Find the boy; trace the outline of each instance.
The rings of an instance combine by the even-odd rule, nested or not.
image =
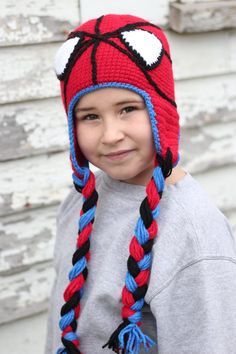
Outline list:
[[[74,30],[59,50],[55,63],[56,74],[61,82],[62,98],[67,115],[70,144],[70,155],[73,172],[74,189],[62,205],[58,214],[58,229],[55,250],[55,259],[57,274],[51,300],[46,353],[55,352],[60,340],[59,332],[55,328],[58,321],[62,332],[61,339],[63,345],[56,353],[69,353],[100,354],[112,350],[117,353],[143,353],[149,349],[151,353],[168,354],[177,353],[200,354],[236,354],[236,252],[234,239],[226,219],[190,174],[177,167],[179,159],[179,118],[174,96],[174,83],[169,46],[165,36],[160,28],[142,19],[127,15],[107,15],[87,22]],[[94,175],[89,169],[89,162],[101,169]],[[75,248],[74,234],[79,230]],[[60,295],[65,287],[64,302]],[[72,262],[73,266],[70,271],[70,260],[73,252]],[[119,319],[120,308],[122,320]],[[77,226],[79,210],[80,218]]]

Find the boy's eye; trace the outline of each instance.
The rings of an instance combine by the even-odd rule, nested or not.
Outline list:
[[[90,114],[86,115],[82,117],[81,116],[81,120],[91,121],[96,119],[99,117],[97,115],[93,114]]]
[[[125,111],[123,112],[127,113],[131,112],[137,109],[135,106],[129,106],[124,108],[123,107],[122,112]]]

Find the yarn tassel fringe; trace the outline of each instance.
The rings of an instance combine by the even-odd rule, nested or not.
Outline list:
[[[111,336],[109,340],[103,347],[103,348],[107,346],[117,353],[126,354],[139,354],[140,350],[141,344],[143,344],[145,351],[148,352],[150,348],[156,344],[153,340],[143,333],[137,324],[131,324],[127,325],[127,323],[122,323],[117,329]]]

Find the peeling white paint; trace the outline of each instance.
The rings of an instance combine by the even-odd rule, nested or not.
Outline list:
[[[236,44],[236,29],[228,30],[213,32],[189,34],[177,34],[172,31],[165,31],[170,44],[174,75],[176,80],[180,80],[194,78],[201,78],[215,75],[226,74],[230,72],[235,73],[236,69],[236,62],[233,63],[231,59],[231,53],[235,52]],[[210,94],[209,90],[207,93]]]
[[[178,106],[178,110],[180,114],[180,120],[181,126],[193,125],[196,126],[206,124],[215,119],[214,116],[218,117],[217,119],[224,123],[224,112],[227,112],[226,117],[231,111],[233,116],[235,116],[236,108],[236,94],[235,87],[236,77],[236,74],[226,75],[210,77],[204,77],[192,80],[176,81],[176,101]]]
[[[232,210],[236,210],[236,189],[234,188],[235,182],[236,170],[236,166],[235,164],[231,166],[226,166],[221,168],[212,170],[205,173],[195,175],[195,177],[204,187],[218,206],[222,211]]]
[[[1,183],[2,191],[2,196],[11,194],[11,205],[5,205],[5,208],[9,208],[13,211],[20,211],[31,207],[44,205],[45,206],[60,202],[67,194],[72,183],[71,180],[71,170],[68,152],[64,153],[54,154],[50,156],[42,156],[10,162],[6,162],[0,166]]]
[[[48,261],[52,259],[56,232],[56,215],[57,207],[50,208],[45,208],[25,213],[20,214],[16,217],[21,220],[14,220],[13,216],[2,218],[0,225],[0,237],[2,241],[0,257],[0,273],[11,270],[12,272],[17,271],[17,268],[23,266],[31,266],[38,262]]]
[[[55,104],[51,101],[47,102],[47,101],[35,103],[33,110],[33,114],[29,108],[19,113],[16,116],[16,123],[23,127],[24,130],[27,134],[27,142],[31,148],[36,149],[44,148],[45,150],[53,146],[60,146],[64,147],[68,145],[67,128],[67,118],[61,103],[57,100]]]
[[[183,143],[181,146],[181,156],[183,156],[185,167],[193,173],[197,173],[206,171],[214,167],[232,164],[236,162],[236,142],[235,138],[236,128],[236,121],[226,123],[212,124],[208,126],[204,126],[198,129],[192,130],[190,136],[188,136],[188,130],[184,131]]]
[[[106,13],[111,13],[124,14],[131,13],[136,16],[149,20],[155,23],[163,26],[167,25],[168,16],[169,8],[169,4],[167,0],[158,0],[158,2],[154,0],[145,0],[145,7],[142,1],[131,0],[121,1],[119,2],[119,6],[117,6],[117,3],[113,1],[102,0],[98,1],[94,0],[86,1],[88,0],[80,0],[81,17],[83,22],[91,18],[95,18],[100,16]]]
[[[58,79],[57,81],[53,68],[54,57],[59,44],[46,44],[40,45],[19,47],[1,48],[0,67],[0,74],[1,76],[0,89],[2,93],[0,97],[0,103],[3,103],[21,101],[58,96],[60,92]]]
[[[22,315],[29,315],[47,309],[48,305],[48,300],[51,290],[54,278],[55,278],[55,272],[51,265],[47,263],[45,264],[37,265],[26,271],[7,277],[0,277],[0,288],[1,286],[0,299],[1,304],[0,311],[0,323],[8,322],[16,318],[22,317]]]
[[[1,16],[7,16],[11,15],[16,16],[16,14],[24,14],[25,17],[36,15],[33,17],[40,16],[48,16],[55,17],[60,20],[69,19],[72,21],[78,21],[78,13],[79,9],[78,4],[78,0],[67,0],[65,4],[64,0],[60,2],[55,0],[41,0],[40,2],[35,0],[20,0],[16,2],[12,0],[0,1],[0,12]]]

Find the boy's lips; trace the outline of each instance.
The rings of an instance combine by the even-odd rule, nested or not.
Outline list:
[[[134,150],[119,150],[119,151],[108,153],[110,154],[105,154],[105,156],[109,157],[116,156],[129,152]]]
[[[122,150],[114,152],[104,155],[107,159],[112,160],[118,160],[122,159],[128,155],[133,151],[135,150]]]

